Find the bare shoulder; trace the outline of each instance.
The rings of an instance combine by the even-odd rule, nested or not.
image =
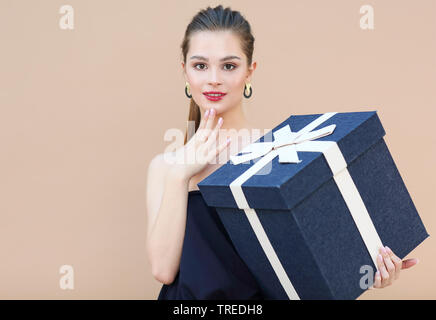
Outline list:
[[[172,152],[168,152],[160,153],[153,157],[148,167],[147,189],[149,190],[149,194],[151,198],[159,197],[163,191],[165,177],[169,170],[171,168],[177,163],[176,156],[177,149]]]
[[[165,153],[160,153],[156,155],[155,155],[150,162],[149,166],[149,170],[152,169],[164,169],[165,165]]]
[[[170,162],[173,156],[171,153],[161,153],[154,156],[150,162],[148,168],[147,175],[147,189],[151,191],[158,189],[159,186],[163,185],[165,176],[167,172],[170,167]]]
[[[149,172],[154,170],[158,170],[163,172],[162,173],[166,172],[171,166],[171,165],[175,163],[175,153],[173,152],[164,152],[166,153],[161,153],[154,156],[149,165]]]

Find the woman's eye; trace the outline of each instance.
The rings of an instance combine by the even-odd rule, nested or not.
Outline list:
[[[202,70],[203,68],[198,69],[200,68],[197,68],[197,66],[201,66],[199,65],[204,66],[204,64],[196,64],[194,67],[197,69]]]
[[[226,64],[225,63],[224,68],[226,71],[230,71],[236,68],[236,66],[232,64]],[[194,65],[194,69],[195,68],[199,70],[201,70],[205,69],[205,64],[201,63]],[[199,68],[199,66],[203,66],[201,67]]]

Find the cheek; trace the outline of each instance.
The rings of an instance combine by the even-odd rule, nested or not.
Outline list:
[[[191,91],[192,92],[197,92],[202,90],[203,84],[204,83],[201,79],[197,78],[190,78],[189,80]]]
[[[232,105],[238,103],[242,99],[245,82],[239,79],[235,81],[232,81],[232,83],[228,83],[227,89],[228,88],[230,94],[227,101],[228,101],[230,105]]]
[[[188,71],[187,73],[187,77],[188,81],[190,84],[191,92],[196,92],[201,91],[203,87],[206,80],[203,74],[194,72],[195,71]]]
[[[226,82],[227,84],[227,88],[233,92],[231,93],[237,93],[243,90],[243,89],[245,85],[245,81],[244,77],[238,75],[234,75],[234,76],[228,78]]]

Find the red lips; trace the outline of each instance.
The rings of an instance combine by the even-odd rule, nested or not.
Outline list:
[[[207,99],[211,101],[217,101],[222,99],[226,94],[226,93],[215,91],[210,91],[208,92],[203,92]]]
[[[204,95],[209,94],[218,94],[225,95],[226,93],[215,91],[211,91],[207,92],[203,92],[203,94],[206,94]]]

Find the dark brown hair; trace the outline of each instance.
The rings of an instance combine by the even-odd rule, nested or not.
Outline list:
[[[250,25],[247,20],[243,17],[239,11],[234,11],[229,7],[224,9],[221,4],[214,8],[208,7],[198,12],[193,18],[187,27],[181,47],[184,61],[186,68],[186,57],[189,50],[189,41],[193,33],[201,31],[222,31],[229,30],[234,32],[241,40],[241,48],[247,58],[247,65],[251,66],[255,39],[252,34]],[[199,106],[196,103],[192,97],[190,100],[190,107],[188,121],[195,121],[195,131],[197,131],[201,118],[201,114]],[[186,144],[188,140],[188,130],[186,130],[184,144]]]

